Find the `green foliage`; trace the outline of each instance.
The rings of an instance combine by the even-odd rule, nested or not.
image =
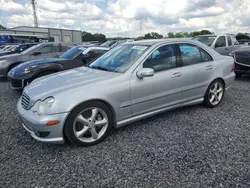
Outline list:
[[[104,34],[100,33],[98,33],[92,34],[85,31],[83,31],[82,34],[82,40],[85,41],[96,41],[103,42],[107,41],[106,36]]]
[[[0,24],[0,30],[5,29],[7,29],[5,27]]]
[[[190,32],[191,33],[186,32],[182,33],[184,32],[179,32],[174,34],[173,32],[169,32],[168,34],[168,38],[177,38],[190,37],[194,37],[198,35],[213,34],[213,33],[207,30],[200,30],[202,31],[198,31]]]
[[[143,36],[140,36],[136,38],[136,40],[149,39],[158,39],[163,38],[163,35],[160,34],[156,32],[150,32],[152,33],[148,33]]]

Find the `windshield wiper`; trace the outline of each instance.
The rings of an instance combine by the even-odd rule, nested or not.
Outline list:
[[[100,66],[92,66],[90,67],[89,65],[90,68],[102,70],[106,71],[110,71],[108,69]]]

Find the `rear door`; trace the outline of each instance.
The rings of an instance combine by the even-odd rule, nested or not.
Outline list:
[[[213,74],[214,65],[213,64],[213,59],[211,55],[203,49],[195,45],[187,43],[180,43],[179,46],[181,57],[182,67],[180,71],[182,74],[181,78],[182,86],[182,95],[181,93],[182,102],[188,102],[194,100],[203,98],[205,94],[207,88],[211,81]]]
[[[227,44],[228,48],[227,46],[228,50],[227,52],[228,54],[229,56],[229,52],[230,54],[234,49],[234,47],[232,41],[231,36],[227,36]]]

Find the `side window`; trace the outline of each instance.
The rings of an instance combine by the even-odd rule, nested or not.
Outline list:
[[[175,45],[165,45],[155,50],[149,58],[144,62],[143,67],[146,68],[150,68],[154,69],[155,72],[169,69],[177,67],[176,53],[176,49]]]
[[[226,40],[225,36],[220,36],[217,40],[215,44],[215,48],[220,47],[226,47]]]
[[[93,57],[91,58],[96,58],[102,55],[108,51],[105,50],[93,50],[87,53]]]
[[[199,48],[196,46],[189,44],[179,44],[181,54],[183,62],[183,66],[186,66],[196,64],[202,62],[201,54]]]
[[[43,54],[47,53],[51,53],[52,51],[52,45],[47,45],[38,50],[38,52],[41,52]]]
[[[201,57],[203,62],[213,61],[212,57],[205,51],[202,49],[200,49]]]
[[[232,41],[230,36],[227,36],[228,44],[228,46],[231,46],[232,45]]]
[[[59,46],[57,45],[51,45],[52,49],[51,51],[53,52],[51,53],[55,52],[59,52],[60,50]]]

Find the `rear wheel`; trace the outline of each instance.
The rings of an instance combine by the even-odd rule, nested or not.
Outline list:
[[[112,113],[108,107],[104,104],[102,102],[96,101],[91,101],[78,106],[72,111],[66,121],[64,129],[64,132],[69,141],[70,141],[76,145],[81,146],[89,146],[94,145],[100,142],[105,138],[112,127],[113,125],[113,117]]]
[[[215,80],[211,83],[206,92],[204,99],[204,104],[209,107],[212,108],[218,106],[222,100],[224,95],[225,89],[225,87],[223,81],[219,79],[218,79],[216,80]]]

